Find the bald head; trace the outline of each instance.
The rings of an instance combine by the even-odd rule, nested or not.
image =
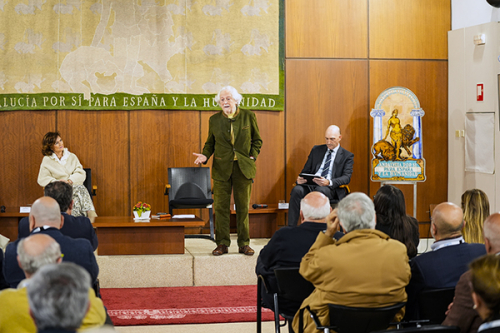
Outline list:
[[[327,129],[325,133],[326,144],[329,150],[334,149],[338,146],[340,142],[342,137],[340,132],[340,128],[336,125],[332,125],[327,128]]]
[[[486,249],[489,254],[492,254],[500,252],[500,213],[494,213],[489,216],[484,222],[483,231],[485,242]]]
[[[59,229],[62,227],[63,220],[63,216],[61,216],[60,209],[59,205],[56,200],[50,197],[41,197],[34,202],[31,208],[30,215],[30,230],[33,230],[35,228],[40,227],[45,225]]]
[[[432,217],[432,222],[431,227],[434,238],[437,240],[459,236],[461,235],[461,231],[463,227],[464,220],[463,219],[463,212],[461,208],[453,203],[449,202],[445,202],[436,206],[433,212]]]
[[[28,278],[44,265],[59,262],[61,259],[61,252],[59,244],[51,237],[45,234],[36,233],[26,238],[20,240],[17,247],[18,261],[20,267]]]
[[[329,199],[323,194],[319,192],[309,192],[301,201],[301,214],[302,222],[308,221],[309,222],[315,222],[324,223],[324,219],[327,217],[331,210],[330,203]]]

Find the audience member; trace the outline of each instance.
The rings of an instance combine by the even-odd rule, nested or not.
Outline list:
[[[465,223],[463,231],[464,240],[469,243],[484,243],[483,233],[482,235],[484,221],[489,215],[490,210],[488,197],[484,192],[478,189],[472,189],[463,193],[461,199],[461,206],[464,213],[464,219]]]
[[[410,278],[410,270],[406,248],[401,242],[392,239],[384,233],[375,229],[375,212],[373,203],[368,196],[362,193],[352,193],[339,202],[339,206],[327,218],[327,230],[323,233],[319,233],[315,242],[302,260],[300,267],[300,272],[305,279],[313,283],[316,288],[309,297],[305,299],[301,306],[301,310],[307,306],[317,313],[322,323],[327,322],[328,314],[328,303],[357,307],[383,307],[406,301],[405,287],[408,283]],[[316,326],[305,310],[303,315],[304,327],[304,332],[309,333],[316,332]],[[333,240],[333,235],[339,228],[339,223],[346,233],[339,241]],[[293,328],[295,332],[299,331],[300,310],[293,319]],[[401,319],[404,309],[394,319]]]
[[[301,173],[312,174],[316,176],[312,185],[306,184],[307,180],[299,175],[297,178],[297,185],[292,189],[290,199],[288,217],[288,226],[296,226],[299,219],[300,201],[306,194],[313,191],[317,191],[326,195],[329,199],[340,200],[346,195],[346,191],[339,186],[349,184],[353,170],[354,158],[353,154],[340,146],[341,137],[342,138],[339,127],[335,125],[331,125],[327,129],[325,133],[326,144],[314,146],[311,151]]]
[[[381,231],[404,244],[407,249],[407,254],[410,259],[417,255],[417,248],[420,240],[418,221],[413,217],[407,215],[404,195],[400,189],[391,185],[384,185],[379,189],[374,197],[374,202],[377,220],[376,229]]]
[[[470,262],[474,259],[487,253],[483,244],[469,244],[464,241],[461,233],[464,223],[462,209],[455,204],[448,202],[437,205],[433,212],[431,220],[431,232],[435,240],[431,247],[432,251],[420,255],[411,260],[411,265],[412,273],[410,282],[407,288],[408,299],[406,320],[419,319],[418,304],[418,296],[421,291],[425,289],[435,289],[455,287],[460,277],[467,269]]]
[[[68,182],[56,181],[46,185],[44,191],[45,196],[55,199],[60,206],[61,214],[64,218],[64,224],[60,230],[62,234],[74,238],[83,238],[90,241],[94,250],[96,250],[98,243],[97,237],[91,222],[88,217],[82,216],[75,217],[70,214],[73,207],[73,188]],[[25,217],[20,220],[18,227],[18,239],[26,237],[30,234],[29,217]]]
[[[40,234],[35,234],[19,241],[18,246],[18,262],[26,277],[19,285],[17,289],[8,289],[0,292],[0,303],[3,309],[0,313],[0,332],[5,333],[35,333],[37,330],[34,322],[29,313],[29,307],[26,287],[30,282],[31,276],[41,267],[47,264],[60,263],[62,258],[59,244],[48,235]],[[84,329],[103,325],[105,323],[106,315],[102,301],[95,296],[95,292],[87,287],[90,301],[90,308],[82,323],[80,328]]]
[[[81,266],[87,270],[91,276],[93,282],[96,281],[99,270],[93,251],[93,249],[89,241],[85,239],[74,239],[63,235],[60,230],[64,222],[64,217],[61,215],[59,205],[53,198],[47,197],[43,197],[36,200],[32,205],[29,218],[31,234],[41,233],[49,235],[59,243],[64,256],[64,262],[72,262]],[[12,288],[16,288],[19,282],[25,278],[24,274],[17,263],[17,246],[20,240],[19,239],[7,246],[5,256],[4,275],[7,282]]]
[[[89,297],[89,289],[91,282],[90,275],[81,267],[72,263],[62,263],[60,264],[48,264],[42,267],[35,273],[27,287],[27,291],[30,311],[36,325],[39,333],[51,333],[74,332],[79,328],[90,306]]]
[[[261,292],[264,304],[266,308],[274,309],[273,293],[279,291],[274,273],[274,269],[282,267],[299,267],[302,257],[307,253],[317,237],[318,233],[326,230],[326,224],[325,219],[331,211],[330,202],[328,198],[323,194],[319,192],[311,192],[304,197],[301,201],[301,209],[300,214],[302,223],[297,227],[285,227],[276,231],[266,246],[261,250],[257,261],[256,270],[256,274],[264,277],[269,293],[267,293],[263,285]],[[284,311],[284,313],[296,313],[301,304],[280,298],[278,300],[280,311]],[[338,240],[343,234],[339,232],[333,236]]]
[[[471,272],[472,296],[474,303],[474,308],[485,322],[479,327],[478,332],[496,333],[500,332],[500,256],[490,254],[473,261],[470,266]]]
[[[476,333],[482,321],[475,309],[473,309],[474,304],[471,294],[471,271],[469,270],[461,276],[456,286],[454,299],[443,325],[450,326],[456,326],[460,328],[460,332],[465,333]],[[489,254],[500,254],[500,213],[494,213],[487,218],[484,222],[483,232],[486,251]]]

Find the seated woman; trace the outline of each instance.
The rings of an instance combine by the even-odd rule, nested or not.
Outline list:
[[[391,185],[384,185],[379,189],[374,197],[374,202],[376,214],[376,224],[375,228],[385,233],[391,237],[403,243],[407,248],[407,253],[410,260],[417,255],[417,247],[419,243],[419,230],[418,221],[413,217],[406,215],[406,209],[404,196],[401,190]]]
[[[461,200],[461,204],[464,215],[465,224],[462,232],[464,239],[467,243],[484,243],[483,232],[483,222],[490,214],[489,200],[486,194],[482,191],[478,189],[471,189],[473,190],[468,190],[462,194]]]
[[[43,187],[52,182],[57,181],[63,181],[73,185],[73,198],[74,202],[71,215],[76,216],[87,216],[92,222],[97,215],[91,198],[87,189],[83,184],[86,178],[86,174],[76,155],[70,152],[65,148],[59,132],[48,132],[43,139],[42,152],[44,156],[40,168],[38,179],[38,184]]]
[[[494,254],[490,254],[479,258],[475,260],[470,264],[471,272],[472,296],[474,303],[474,308],[477,312],[484,322],[478,329],[477,333],[489,333],[500,332],[500,257]]]

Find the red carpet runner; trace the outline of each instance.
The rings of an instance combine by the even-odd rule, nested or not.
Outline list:
[[[101,289],[102,299],[114,324],[118,326],[146,325],[185,324],[243,322],[256,321],[256,285],[249,286],[228,286],[194,287],[148,288],[117,288]],[[267,309],[262,309],[262,317],[264,321],[273,321],[273,312]]]

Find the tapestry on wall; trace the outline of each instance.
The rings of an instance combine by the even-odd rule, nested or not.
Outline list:
[[[418,182],[425,181],[425,159],[423,158],[422,125],[421,118],[426,114],[421,108],[418,98],[412,91],[403,87],[393,87],[387,89],[380,94],[370,114],[373,118],[373,144],[371,151],[373,157],[371,179],[375,181],[405,181]]]
[[[278,0],[96,0],[0,0],[0,110],[36,110],[40,109],[93,110],[169,109],[178,110],[219,110],[213,98],[220,88],[227,85],[235,87],[244,97],[241,106],[257,110],[283,110],[284,96],[283,3]]]

